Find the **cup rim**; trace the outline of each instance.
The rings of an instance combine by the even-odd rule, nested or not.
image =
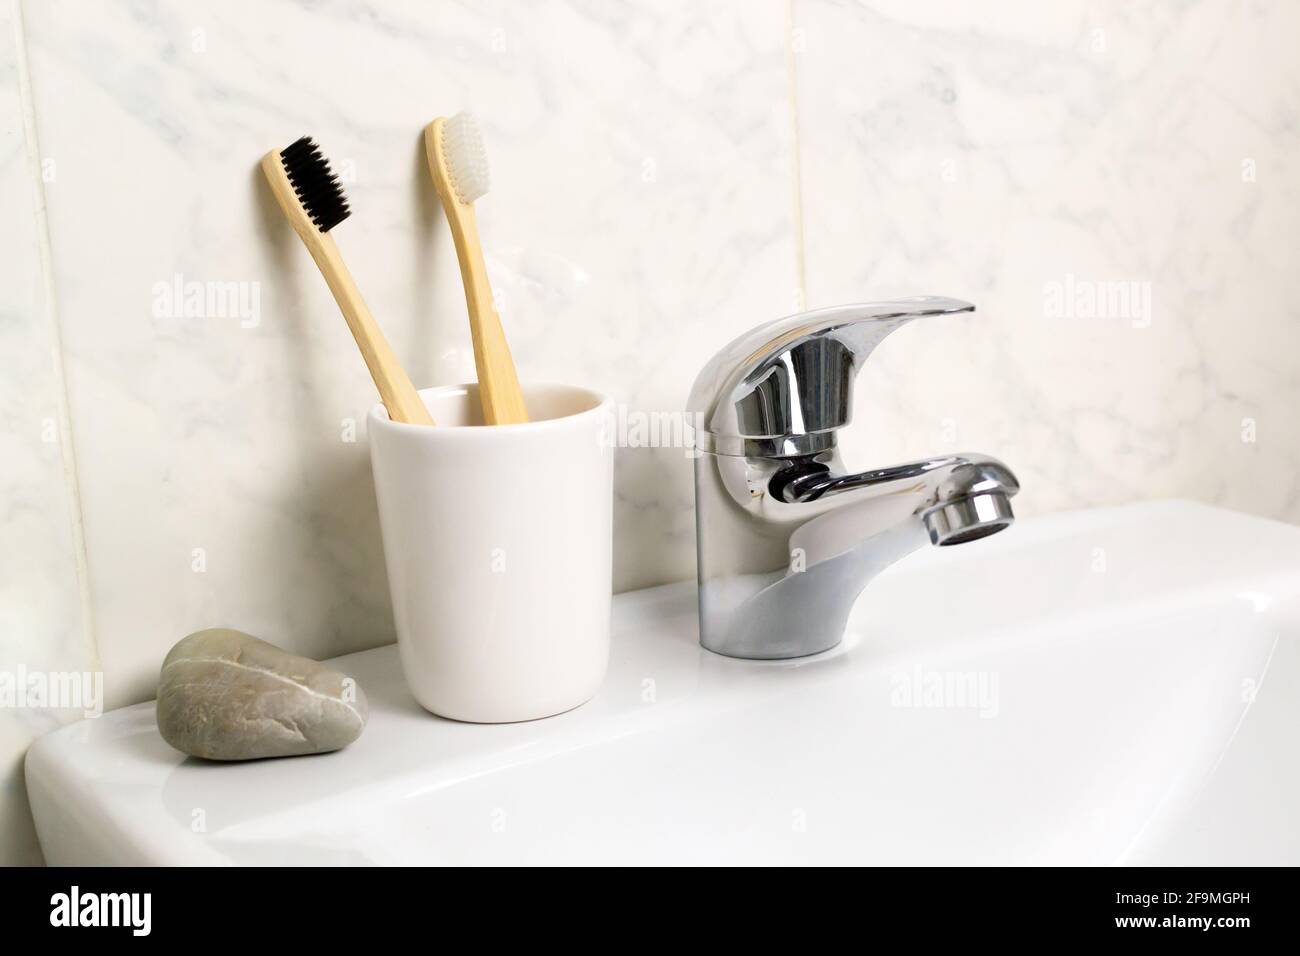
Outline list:
[[[603,415],[612,407],[612,399],[603,393],[589,387],[554,381],[525,381],[520,386],[526,391],[532,388],[554,388],[583,393],[596,401],[593,406],[573,414],[536,421],[496,425],[453,425],[435,424],[432,429],[426,425],[393,421],[382,402],[376,402],[367,414],[367,421],[383,428],[391,428],[397,433],[422,433],[435,432],[469,434],[495,433],[508,431],[516,434],[531,431],[542,431],[571,424],[585,417]],[[427,395],[467,392],[471,388],[477,388],[477,382],[470,382],[426,387],[416,390],[422,399]]]

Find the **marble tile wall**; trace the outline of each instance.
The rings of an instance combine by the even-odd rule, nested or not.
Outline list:
[[[75,716],[75,712],[50,706],[58,701],[27,696],[25,674],[80,673],[97,669],[84,620],[78,575],[77,510],[57,345],[43,269],[39,219],[43,185],[38,171],[30,168],[25,129],[21,35],[17,8],[0,2],[0,264],[0,528],[0,865],[39,863],[41,858],[28,808],[21,767],[30,740]]]
[[[1180,495],[1289,521],[1300,521],[1300,272],[1291,264],[1300,238],[1300,70],[1290,40],[1300,34],[1300,5],[1270,2],[1157,4],[1106,2],[996,3],[796,0],[794,21],[809,305],[904,294],[947,294],[977,303],[977,315],[917,322],[893,336],[861,378],[851,452],[864,462],[905,460],[943,450],[986,450],[1013,465],[1023,484],[1018,515]],[[1128,288],[1133,308],[1104,296]]]
[[[362,421],[375,393],[331,297],[264,189],[256,163],[266,150],[311,132],[336,164],[356,212],[334,235],[388,336],[421,386],[473,377],[454,254],[423,165],[419,130],[434,115],[472,107],[485,130],[494,183],[478,210],[499,305],[524,377],[586,383],[610,393],[629,414],[679,410],[699,365],[740,330],[798,308],[931,292],[974,300],[978,315],[913,324],[884,345],[860,383],[848,459],[867,465],[960,448],[1000,454],[1023,478],[1020,514],[1179,494],[1292,521],[1300,520],[1300,432],[1290,419],[1300,397],[1300,275],[1288,262],[1300,235],[1300,70],[1287,49],[1300,13],[1288,3],[995,3],[804,0],[455,2],[232,0],[100,3],[6,0],[0,5],[0,232],[4,510],[0,511],[0,667],[103,668],[108,707],[149,698],[161,656],[185,632],[223,622],[319,658],[391,641],[392,629]],[[694,572],[690,464],[678,448],[620,450],[615,511],[617,589],[655,584]],[[0,863],[34,856],[17,764],[28,739],[66,715],[18,708],[0,713]],[[188,310],[168,290],[236,282],[227,308]],[[1109,315],[1096,297],[1131,292]]]

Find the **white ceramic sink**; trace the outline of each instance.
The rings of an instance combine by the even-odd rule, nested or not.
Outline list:
[[[185,759],[158,738],[152,704],[133,706],[62,729],[36,742],[27,760],[28,785],[42,845],[50,864],[1085,863],[1299,864],[1300,855],[1300,529],[1181,501],[1030,519],[987,541],[919,553],[886,572],[863,592],[842,647],[798,662],[754,662],[717,657],[697,646],[693,587],[675,584],[616,598],[609,679],[593,702],[557,718],[516,725],[461,725],[424,713],[407,692],[393,646],[337,659],[368,693],[373,713],[363,737],[344,753],[226,766]]]

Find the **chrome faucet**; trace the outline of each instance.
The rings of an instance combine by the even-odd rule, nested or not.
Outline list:
[[[973,305],[952,298],[924,297],[811,311],[765,324],[734,340],[704,367],[693,387],[688,405],[697,422],[695,473],[700,637],[703,647],[726,656],[756,659],[794,658],[825,651],[840,642],[855,598],[877,573],[925,543],[955,546],[1005,529],[1014,519],[1009,499],[1019,490],[1016,476],[998,460],[979,454],[951,455],[855,473],[845,473],[836,445],[837,431],[850,421],[852,384],[859,367],[887,335],[916,318],[974,311]]]

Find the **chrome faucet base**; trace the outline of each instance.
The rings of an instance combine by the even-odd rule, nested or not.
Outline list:
[[[974,307],[956,300],[927,298],[823,310],[773,322],[737,339],[704,368],[692,392],[690,407],[705,423],[695,464],[696,517],[701,645],[717,654],[748,659],[790,659],[823,652],[841,642],[850,610],[862,590],[881,570],[927,543],[943,546],[961,544],[1001,531],[1014,521],[1009,499],[1020,489],[1013,473],[997,459],[977,454],[950,455],[855,473],[844,470],[836,448],[836,431],[849,421],[852,377],[885,335],[916,317],[972,311]]]
[[[842,641],[850,612],[864,586],[890,564],[926,543],[924,532],[917,524],[893,527],[865,540],[856,548],[816,563],[806,570],[780,572],[747,580],[747,576],[717,577],[700,582],[701,645],[709,650],[728,657],[771,660],[805,657],[830,650]]]

